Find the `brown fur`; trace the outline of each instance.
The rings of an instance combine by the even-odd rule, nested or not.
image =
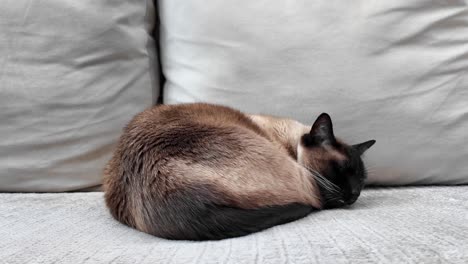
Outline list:
[[[310,129],[296,121],[266,116],[253,115],[249,116],[227,107],[205,104],[183,104],[181,105],[162,105],[146,110],[135,117],[126,127],[115,152],[104,171],[104,185],[106,202],[113,216],[121,222],[145,232],[163,236],[169,227],[157,228],[158,222],[153,218],[164,217],[164,210],[169,210],[169,201],[174,197],[179,197],[181,192],[189,192],[196,186],[200,186],[204,190],[209,189],[209,198],[224,206],[247,209],[253,209],[265,206],[297,203],[309,205],[315,208],[321,208],[320,193],[312,175],[306,167],[320,170],[323,159],[340,158],[341,154],[334,150],[330,152],[321,149],[317,155],[310,155],[307,151],[301,150],[302,166],[297,162],[301,136]]]

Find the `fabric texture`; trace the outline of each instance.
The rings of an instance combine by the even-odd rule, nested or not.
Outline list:
[[[136,113],[153,104],[158,92],[154,41],[151,35],[154,25],[154,7],[152,1],[101,0],[97,1],[51,0],[45,1],[5,0],[0,11],[0,191],[50,191],[54,192],[80,189],[100,184],[101,172],[123,127]]]
[[[357,202],[350,209],[340,209],[317,212],[297,221],[268,229],[262,232],[243,237],[218,241],[198,242],[165,240],[134,230],[119,223],[112,218],[104,204],[103,193],[22,194],[0,194],[0,263],[143,263],[173,264],[186,263],[229,263],[236,264],[267,263],[271,264],[282,263],[308,264],[319,263],[468,263],[468,186],[447,187],[386,188],[364,190]]]
[[[322,112],[328,112],[334,121],[336,135],[351,144],[375,138],[377,142],[367,154],[367,162],[372,168],[368,183],[378,184],[453,184],[468,183],[468,11],[467,1],[398,0],[394,1],[293,1],[241,0],[237,1],[215,0],[160,0],[159,4],[161,23],[162,66],[167,81],[164,88],[164,103],[175,103],[201,101],[229,105],[248,112],[287,116],[309,124]]]

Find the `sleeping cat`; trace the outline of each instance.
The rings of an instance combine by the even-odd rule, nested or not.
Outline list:
[[[366,171],[360,156],[374,144],[374,140],[350,146],[335,138],[330,117],[324,113],[319,116],[311,128],[293,120],[259,115],[248,115],[224,106],[197,103],[199,104],[160,105],[138,114],[126,127],[113,156],[105,168],[104,177],[105,199],[113,217],[123,223],[144,232],[167,239],[202,240],[214,240],[245,235],[304,217],[314,210],[349,205],[356,201],[364,184]]]

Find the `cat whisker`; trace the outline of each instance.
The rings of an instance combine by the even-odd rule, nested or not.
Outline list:
[[[325,201],[328,202],[332,202],[341,200],[341,198],[339,197],[332,197],[328,198],[325,198]]]
[[[344,203],[344,200],[340,197],[335,197],[330,199],[326,199],[324,200],[328,203],[332,203],[335,202]]]
[[[318,184],[325,189],[330,192],[336,194],[340,194],[341,192],[341,188],[333,183],[327,179],[322,175],[316,171],[313,171],[313,173]]]
[[[315,176],[321,180],[322,180],[323,183],[326,184],[331,187],[335,189],[340,189],[339,187],[327,179],[322,175],[318,172],[314,171]]]
[[[318,184],[322,187],[330,191],[336,191],[336,187],[332,185],[331,184],[331,183],[322,177],[318,175],[315,175],[315,178]]]
[[[372,173],[377,171],[378,169],[375,167],[371,167],[369,168],[365,168],[365,171],[369,173]]]
[[[340,194],[340,191],[333,187],[331,187],[326,184],[321,184],[319,181],[320,186],[329,192],[333,194]]]
[[[375,170],[371,170],[373,169],[369,170],[366,170],[367,176],[370,177],[368,176],[373,176],[377,175],[377,171]]]

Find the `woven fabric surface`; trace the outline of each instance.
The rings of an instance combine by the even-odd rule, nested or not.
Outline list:
[[[105,206],[102,192],[46,194],[0,194],[0,263],[195,263],[199,264],[212,263],[397,263],[468,263],[468,186],[440,187],[373,188],[365,190],[357,203],[350,208],[316,212],[303,219],[248,236],[220,241],[197,242],[164,240],[140,232],[125,226],[112,219]]]

